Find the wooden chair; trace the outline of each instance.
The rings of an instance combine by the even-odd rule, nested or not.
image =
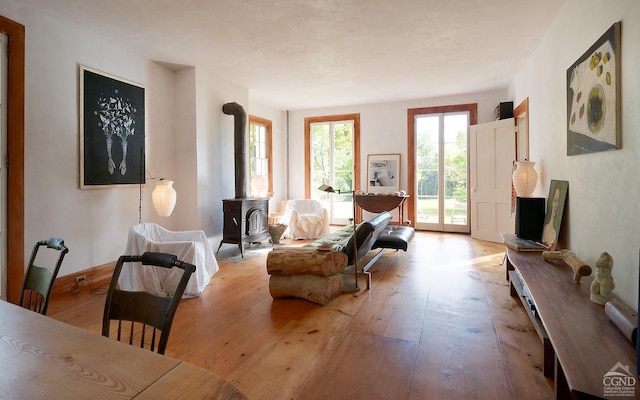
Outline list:
[[[175,255],[155,252],[146,252],[140,256],[130,256],[124,255],[118,258],[108,290],[103,317],[102,336],[110,337],[111,321],[117,321],[116,337],[118,341],[126,341],[130,344],[139,343],[141,348],[148,348],[152,351],[156,351],[160,354],[164,354],[167,344],[172,322],[180,300],[191,275],[197,269],[194,265],[178,260]],[[161,296],[142,291],[126,291],[118,288],[118,281],[123,265],[128,262],[137,263],[133,266],[140,268],[151,268],[156,267],[171,268],[176,267],[183,270],[182,277],[171,295]],[[122,329],[125,325],[130,325],[128,329]]]
[[[62,239],[52,237],[46,240],[37,241],[34,247],[30,259],[23,283],[19,305],[23,307],[41,314],[46,315],[52,288],[63,260],[69,250],[64,244]],[[35,265],[38,251],[43,246],[58,252],[57,262],[53,268]],[[41,254],[39,261],[44,259]]]

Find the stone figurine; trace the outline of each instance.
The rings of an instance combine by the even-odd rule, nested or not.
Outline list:
[[[600,256],[596,263],[596,275],[591,285],[590,290],[591,295],[590,296],[591,301],[603,305],[607,303],[612,298],[612,292],[615,286],[611,271],[613,267],[613,259],[607,252],[603,252]]]

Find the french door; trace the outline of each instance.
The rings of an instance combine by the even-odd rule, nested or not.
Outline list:
[[[310,118],[306,120],[307,146],[309,153],[307,165],[309,169],[307,184],[309,198],[318,200],[329,210],[330,224],[346,225],[353,216],[353,191],[357,190],[357,176],[356,171],[358,147],[359,115],[342,115],[341,116]],[[327,193],[317,189],[325,183],[341,193]]]
[[[468,134],[472,111],[464,109],[460,110],[451,107],[417,110],[413,110],[412,131],[415,152],[412,156],[414,161],[413,204],[413,213],[416,229],[453,232],[470,232],[468,180]]]

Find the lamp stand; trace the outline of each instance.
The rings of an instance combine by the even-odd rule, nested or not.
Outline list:
[[[351,190],[352,198],[352,202],[353,216],[350,220],[353,224],[353,245],[354,251],[353,256],[354,278],[354,282],[353,286],[349,284],[343,284],[343,293],[354,293],[359,291],[360,289],[358,285],[358,249],[357,242],[356,219],[356,211],[355,190]],[[335,193],[340,194],[343,192],[334,189],[330,185],[323,184],[317,189],[329,193]]]
[[[354,293],[360,290],[358,283],[358,250],[356,230],[356,210],[355,195],[355,191],[352,191],[352,200],[353,218],[349,220],[351,220],[353,224],[353,242],[354,252],[353,256],[354,278],[354,285],[352,286],[348,284],[343,290],[346,293]]]

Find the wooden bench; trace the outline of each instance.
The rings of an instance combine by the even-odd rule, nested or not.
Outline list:
[[[640,395],[636,370],[636,350],[630,341],[611,323],[602,306],[590,301],[590,287],[593,277],[584,277],[579,284],[573,280],[573,270],[563,261],[544,261],[540,252],[520,252],[507,248],[506,261],[506,270],[512,296],[520,297],[543,343],[544,349],[544,375],[554,377],[556,398],[561,399],[600,398],[615,397],[612,391],[621,390],[634,390],[636,398]],[[613,382],[604,378],[611,372],[620,372],[623,376],[627,375],[627,380]]]

